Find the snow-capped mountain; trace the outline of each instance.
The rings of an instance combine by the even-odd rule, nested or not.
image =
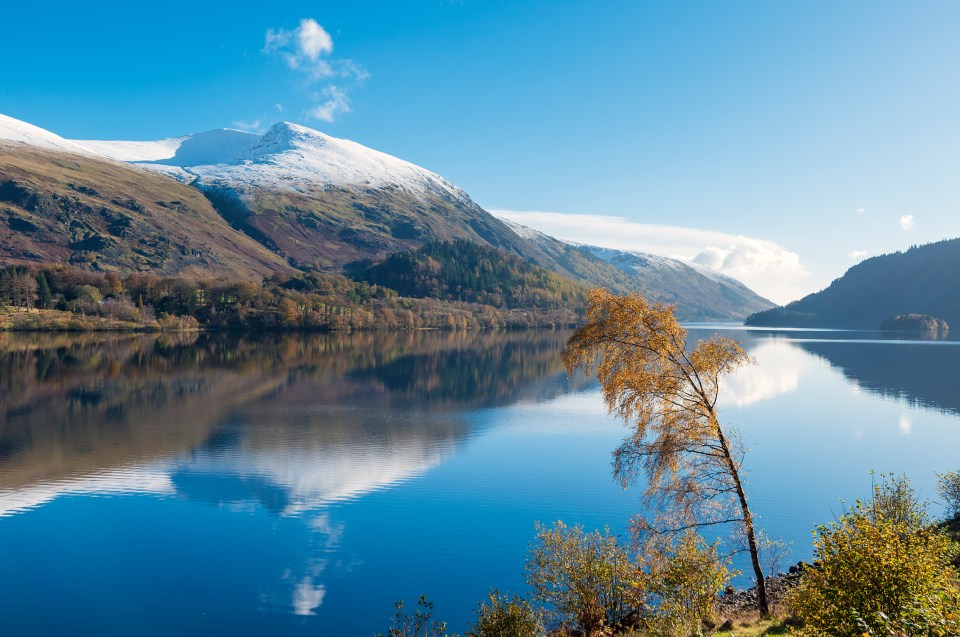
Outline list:
[[[758,295],[735,279],[700,265],[686,262],[677,259],[638,251],[626,251],[573,242],[562,241],[531,228],[506,219],[501,219],[519,236],[549,251],[561,250],[563,246],[612,266],[629,278],[629,289],[641,291],[654,300],[677,305],[679,314],[686,320],[714,319],[730,313],[733,307],[748,307],[769,308],[775,304]]]
[[[430,241],[463,239],[505,251],[587,285],[602,285],[620,293],[639,290],[655,300],[677,304],[679,315],[689,320],[741,318],[772,305],[731,278],[668,258],[569,244],[496,218],[472,201],[466,193],[432,171],[370,148],[291,123],[278,123],[261,135],[227,128],[154,141],[68,140],[27,123],[0,115],[0,155],[24,148],[83,156],[84,181],[61,173],[68,168],[57,162],[32,161],[14,171],[47,170],[58,172],[45,191],[16,182],[13,192],[20,208],[8,223],[19,260],[53,259],[85,264],[97,254],[117,268],[152,268],[174,272],[189,267],[229,271],[231,261],[221,248],[253,242],[273,255],[246,251],[244,270],[278,267],[340,271],[360,261],[381,259],[400,250],[415,249]],[[208,239],[222,250],[213,252],[195,245],[205,233],[175,233],[179,222],[170,215],[188,199],[195,223],[209,214],[201,209],[212,204],[220,226]],[[49,211],[65,219],[81,210],[89,219],[66,226],[56,219],[45,219],[23,201],[46,197]],[[203,194],[198,203],[182,193],[160,195],[167,176]],[[151,185],[142,192],[106,197],[121,183]],[[57,228],[70,228],[70,236],[57,243]],[[226,236],[223,220],[240,236]],[[119,180],[117,173],[125,169],[135,171]],[[7,179],[0,161],[0,187]],[[178,237],[175,244],[166,244],[170,236]],[[111,175],[100,182],[95,174]],[[271,258],[284,266],[270,266]]]
[[[81,145],[63,138],[53,133],[25,122],[0,114],[0,140],[16,144],[20,144],[43,149],[85,155],[95,155],[96,153]]]
[[[169,174],[183,181],[204,186],[227,186],[244,192],[256,188],[297,192],[310,192],[318,187],[359,188],[397,188],[412,194],[427,193],[462,200],[467,199],[466,194],[438,175],[418,166],[348,140],[336,138],[296,124],[283,122],[273,125],[263,136],[227,128],[193,135],[150,142],[79,140],[75,143],[110,159],[137,164]]]

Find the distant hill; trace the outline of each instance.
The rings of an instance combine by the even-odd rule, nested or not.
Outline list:
[[[888,318],[899,315],[920,314],[944,320],[955,329],[960,329],[960,238],[910,248],[906,251],[870,258],[851,268],[827,288],[786,305],[753,314],[746,321],[746,325],[759,326],[826,327],[876,329]]]
[[[757,294],[735,279],[704,267],[667,257],[636,251],[627,251],[562,241],[522,225],[507,220],[508,225],[517,233],[540,248],[569,271],[574,273],[577,280],[601,285],[617,293],[640,292],[649,299],[660,303],[676,305],[678,318],[685,321],[741,320],[752,313],[770,308],[773,303]]]

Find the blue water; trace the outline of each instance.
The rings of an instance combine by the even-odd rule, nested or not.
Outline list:
[[[611,477],[610,454],[627,430],[604,409],[597,386],[585,378],[567,379],[558,362],[566,333],[459,335],[433,334],[237,338],[213,335],[182,339],[15,336],[0,342],[0,635],[370,635],[388,629],[394,601],[428,594],[441,618],[462,633],[489,589],[524,591],[524,561],[536,522],[564,521],[626,534],[630,516],[638,512],[639,485],[623,490]],[[935,499],[935,472],[960,468],[960,393],[954,389],[960,362],[958,343],[884,339],[881,334],[725,329],[724,334],[741,340],[757,361],[723,386],[722,420],[741,429],[748,448],[750,502],[768,533],[793,543],[786,563],[811,557],[811,530],[870,489],[870,471],[908,473],[922,494]],[[690,338],[707,338],[716,328],[696,325]]]

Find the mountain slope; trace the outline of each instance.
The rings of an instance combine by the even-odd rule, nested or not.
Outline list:
[[[523,241],[476,204],[463,192],[435,173],[389,155],[291,123],[278,123],[261,136],[226,129],[155,142],[77,142],[110,158],[133,163],[163,173],[200,188],[231,223],[301,268],[339,269],[349,263],[364,259],[379,259],[400,250],[414,249],[431,240],[469,239],[528,257]]]
[[[489,214],[460,189],[433,172],[377,151],[291,123],[277,123],[262,136],[226,128],[156,141],[72,141],[6,117],[0,121],[0,139],[16,140],[16,149],[34,145],[49,153],[66,152],[100,158],[105,182],[116,181],[109,173],[123,169],[119,162],[136,165],[136,175],[150,175],[150,197],[133,197],[153,215],[156,201],[187,201],[185,191],[193,193],[190,210],[216,211],[216,240],[199,232],[188,233],[195,240],[222,243],[224,236],[243,238],[248,262],[257,252],[258,266],[248,263],[236,274],[265,273],[272,267],[342,272],[353,264],[380,261],[397,252],[415,250],[431,242],[465,240],[504,251],[585,285],[602,285],[620,293],[639,290],[654,300],[678,305],[678,314],[686,320],[739,319],[770,304],[733,281],[671,260],[647,255],[618,256],[589,246],[572,245],[507,223]],[[78,228],[62,226],[66,239],[57,251],[37,249],[34,237],[10,239],[13,259],[65,259],[97,267],[178,270],[190,264],[151,253],[146,260],[119,253],[145,249],[110,233],[122,233],[112,220],[106,226],[87,214]],[[97,207],[88,194],[69,188],[69,183],[81,183],[58,173],[59,192],[50,187],[46,194],[63,198],[78,197],[86,206]],[[154,243],[178,227],[149,224],[129,234],[143,234]],[[84,186],[95,192],[108,191],[110,200],[124,200],[108,186],[98,187],[92,176]],[[179,242],[175,253],[203,254],[205,247]],[[225,255],[196,266],[210,271],[227,264]],[[196,201],[197,188],[211,204]],[[46,167],[34,166],[41,181]],[[45,227],[49,244],[55,228]],[[165,187],[178,194],[161,195]]]
[[[732,279],[667,258],[569,244],[489,215],[458,188],[436,174],[386,154],[294,124],[280,122],[255,142],[215,165],[188,165],[182,148],[211,133],[238,139],[238,148],[250,142],[248,134],[227,130],[157,142],[154,147],[128,142],[77,142],[124,161],[153,161],[143,166],[164,171],[203,189],[225,217],[301,267],[340,268],[352,262],[368,259],[378,260],[396,252],[417,249],[429,241],[466,239],[514,253],[540,266],[587,285],[602,285],[620,293],[639,290],[654,300],[678,305],[678,314],[685,320],[736,320],[773,305]],[[142,151],[142,158],[135,157],[134,150]]]
[[[150,172],[86,155],[74,154],[0,141],[0,255],[5,262],[67,264],[87,269],[125,271],[151,271],[162,275],[175,273],[209,277],[224,276],[254,279],[290,268],[283,260],[247,236],[232,229],[197,190]]]
[[[764,326],[799,326],[877,329],[885,319],[892,316],[912,313],[929,315],[945,320],[952,326],[960,325],[960,280],[953,274],[960,270],[960,238],[910,248],[905,252],[898,252],[870,258],[851,268],[827,288],[786,305],[752,315],[747,320],[747,325]]]
[[[578,279],[601,284],[618,293],[638,291],[656,302],[677,305],[677,315],[684,321],[713,320],[739,320],[754,312],[770,308],[773,304],[734,279],[701,266],[690,265],[679,260],[640,252],[631,252],[581,244],[567,243],[516,223],[507,221],[508,225],[527,240],[539,246],[572,271]]]

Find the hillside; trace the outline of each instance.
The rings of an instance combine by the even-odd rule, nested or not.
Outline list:
[[[2,195],[9,211],[0,257],[6,263],[64,263],[84,269],[258,279],[278,270],[318,271],[333,274],[357,271],[358,264],[377,263],[399,252],[412,252],[430,243],[463,240],[516,257],[584,286],[603,286],[620,293],[639,291],[657,301],[675,304],[684,320],[737,320],[770,304],[730,278],[696,269],[675,260],[638,254],[613,258],[592,247],[573,245],[497,219],[471,200],[465,192],[431,171],[355,143],[290,123],[278,123],[261,135],[226,128],[155,141],[67,140],[29,124],[0,115],[0,136],[6,150],[0,183],[11,183]],[[455,288],[458,283],[446,280],[438,288]]]
[[[382,258],[397,251],[417,248],[431,240],[466,239],[532,258],[526,245],[500,222],[474,203],[465,193],[436,174],[392,156],[294,124],[278,123],[261,136],[227,129],[154,142],[84,141],[76,142],[109,158],[132,163],[170,176],[199,188],[234,226],[274,250],[294,266],[305,269],[339,269],[357,260]]]
[[[87,269],[126,272],[144,271],[212,277],[227,275],[252,279],[290,269],[282,259],[251,238],[233,229],[197,190],[151,172],[86,155],[64,153],[18,144],[0,142],[0,254],[6,263],[59,263]]]
[[[825,289],[784,306],[753,314],[747,320],[747,325],[762,326],[823,327],[878,329],[885,319],[895,315],[924,314],[944,320],[951,326],[960,326],[960,280],[953,276],[942,276],[960,271],[960,239],[951,239],[912,248],[905,251],[870,258],[851,268],[841,277],[835,280]]]
[[[655,302],[677,305],[677,316],[684,321],[741,320],[751,313],[770,308],[773,304],[734,279],[703,267],[689,264],[676,259],[639,252],[618,250],[582,244],[564,242],[516,223],[507,221],[508,225],[516,232],[548,254],[579,280],[601,285],[617,293],[638,291]]]
[[[395,253],[380,263],[361,268],[352,273],[356,279],[395,290],[403,296],[479,303],[499,308],[558,308],[583,305],[586,298],[586,288],[556,274],[509,253],[460,239],[450,242],[431,242],[416,250]]]

